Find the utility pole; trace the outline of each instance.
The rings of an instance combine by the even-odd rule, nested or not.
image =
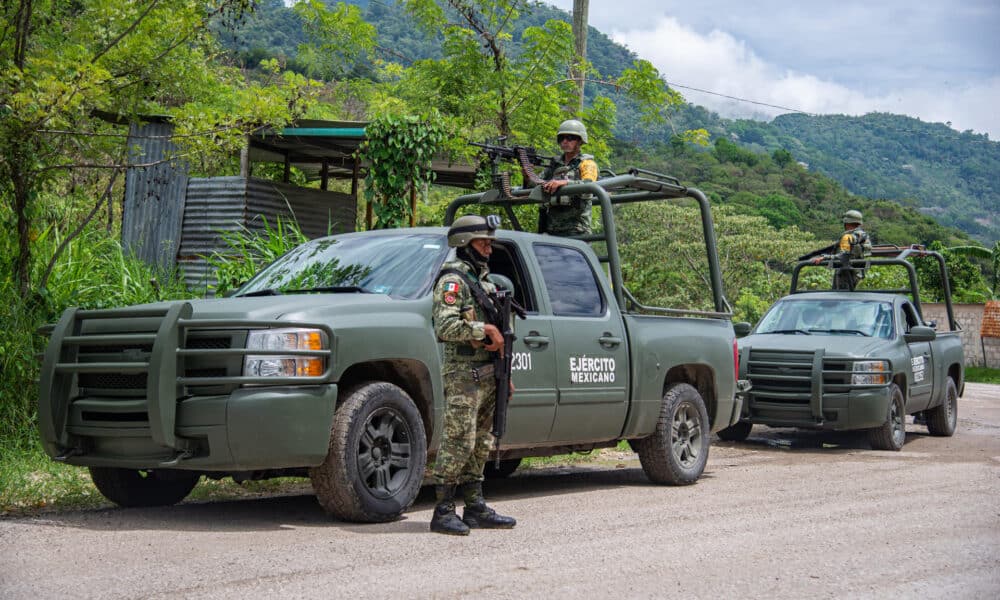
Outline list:
[[[573,70],[572,77],[577,81],[579,100],[576,112],[578,116],[584,106],[585,74],[583,66],[587,56],[587,44],[588,22],[589,0],[574,0],[573,17],[573,30],[575,42],[575,50],[577,65]]]

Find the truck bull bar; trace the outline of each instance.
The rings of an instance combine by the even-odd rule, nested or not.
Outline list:
[[[60,450],[62,459],[82,451],[72,439],[67,427],[70,408],[79,392],[78,376],[82,374],[146,374],[145,399],[88,399],[88,402],[106,403],[109,407],[124,404],[147,411],[150,436],[155,443],[178,451],[181,455],[192,451],[192,441],[177,436],[175,430],[178,400],[188,395],[186,386],[227,384],[244,385],[321,384],[329,381],[332,371],[331,349],[315,350],[271,350],[239,348],[211,349],[194,349],[184,347],[190,330],[253,330],[296,327],[317,329],[325,333],[331,348],[334,338],[332,329],[325,324],[267,320],[223,319],[192,319],[193,307],[189,302],[179,302],[165,307],[141,307],[91,310],[67,309],[53,328],[44,356],[40,375],[39,412],[40,431],[43,442]],[[248,376],[188,377],[179,368],[183,358],[208,355],[305,356],[323,357],[326,362],[324,372],[317,376],[260,377]],[[146,331],[118,331],[111,333],[84,333],[84,322],[121,319],[156,319]],[[80,348],[115,346],[152,346],[148,354],[140,350],[125,351],[121,360],[105,362],[80,361]]]

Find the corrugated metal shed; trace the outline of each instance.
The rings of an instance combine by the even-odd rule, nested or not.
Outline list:
[[[216,177],[212,178],[191,178],[187,187],[180,247],[176,258],[188,288],[201,289],[216,284],[205,259],[215,253],[226,253],[227,247],[222,234],[247,229],[264,232],[266,222],[273,228],[280,218],[286,222],[294,218],[306,236],[310,238],[355,230],[356,204],[352,195],[295,186],[261,179],[236,177]]]
[[[168,160],[177,152],[172,140],[173,126],[165,122],[155,121],[130,125],[128,141],[128,163],[132,165],[149,165],[127,168],[126,176],[122,230],[122,242],[125,249],[151,265],[156,265],[165,270],[172,270],[180,241],[185,191],[187,183],[187,165],[184,161]]]

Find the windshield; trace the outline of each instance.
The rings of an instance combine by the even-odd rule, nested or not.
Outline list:
[[[840,335],[874,337],[888,339],[893,335],[891,303],[873,300],[826,300],[796,299],[780,301],[762,318],[755,331],[756,334]]]
[[[324,292],[365,292],[383,294],[404,298],[416,298],[429,291],[438,269],[449,249],[444,235],[431,234],[336,236],[310,241],[292,250],[267,267],[240,289],[237,296],[319,291]]]

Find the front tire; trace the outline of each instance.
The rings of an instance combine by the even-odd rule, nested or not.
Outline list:
[[[946,388],[946,396],[942,405],[926,411],[926,425],[929,433],[934,436],[949,437],[953,435],[957,426],[957,403],[958,397],[957,388],[953,379],[948,376]]]
[[[426,463],[426,437],[420,413],[411,398],[400,387],[384,382],[372,382],[360,386],[346,393],[343,401],[336,409],[328,454],[321,465],[309,469],[309,475],[319,503],[325,511],[342,520],[360,522],[383,522],[395,520],[413,503],[419,491]]]
[[[676,383],[669,387],[663,397],[660,415],[653,433],[633,444],[644,471],[649,479],[655,483],[674,485],[686,485],[694,483],[703,473],[708,457],[710,427],[706,408],[703,400],[697,389],[686,383]]]
[[[197,484],[201,473],[181,470],[140,470],[106,467],[89,467],[90,475],[95,486],[104,497],[122,507],[148,507],[173,505],[183,500]]]
[[[888,406],[886,422],[882,425],[869,430],[869,439],[872,449],[897,451],[901,450],[905,442],[905,414],[903,394],[897,384],[891,384],[890,388],[891,392],[890,401]]]
[[[716,432],[720,439],[727,441],[743,441],[747,439],[753,427],[752,423],[748,421],[740,421],[735,424]]]

